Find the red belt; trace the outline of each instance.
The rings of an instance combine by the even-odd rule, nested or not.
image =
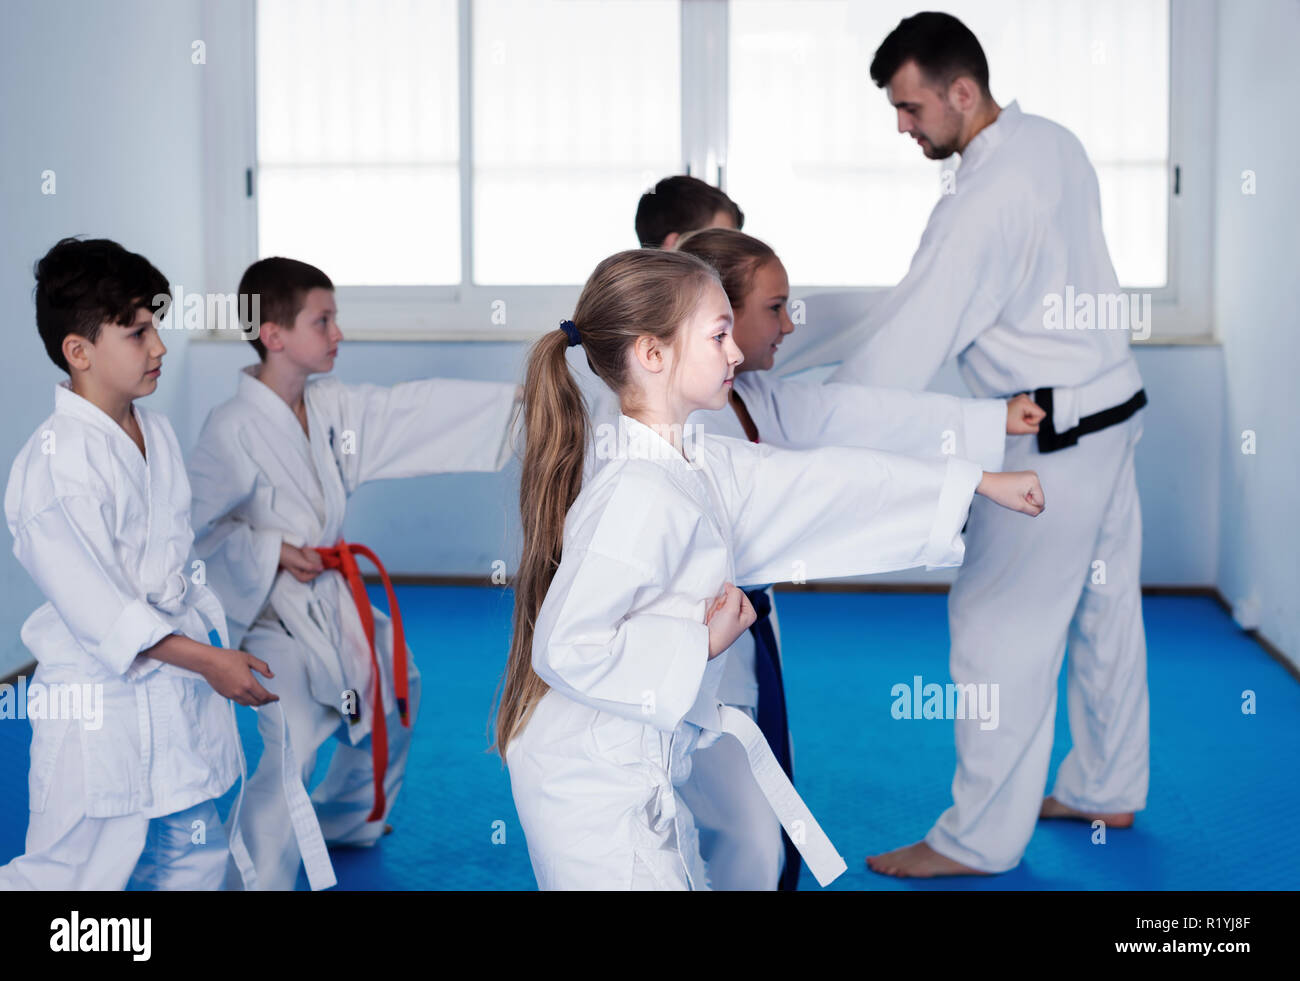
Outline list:
[[[392,585],[386,570],[375,554],[364,545],[341,541],[333,547],[317,547],[325,568],[338,571],[348,583],[368,640],[374,680],[373,716],[371,737],[375,792],[374,807],[367,820],[376,821],[383,818],[386,807],[384,784],[388,753],[387,729],[382,697],[382,678],[379,669],[375,643],[375,626],[371,605],[355,557],[357,553],[369,559],[377,567],[386,592],[393,626],[393,658],[396,699],[402,725],[409,728],[408,704],[409,694],[407,655],[400,611]]]

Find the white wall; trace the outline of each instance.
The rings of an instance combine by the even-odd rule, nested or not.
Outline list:
[[[1260,633],[1300,664],[1300,544],[1296,510],[1300,485],[1300,410],[1296,374],[1300,361],[1300,258],[1296,238],[1300,225],[1300,191],[1295,172],[1300,153],[1295,94],[1300,88],[1300,66],[1294,47],[1300,36],[1300,4],[1292,0],[1253,0],[1249,3],[1221,3],[1218,14],[1215,316],[1224,351],[1225,404],[1218,583],[1248,626],[1257,618]],[[1251,456],[1242,452],[1244,430],[1255,432],[1256,452]],[[1243,171],[1254,171],[1255,194],[1243,193]]]
[[[199,37],[199,0],[7,0],[0,9],[0,112],[5,134],[0,149],[0,211],[5,229],[0,246],[0,303],[4,326],[4,383],[0,388],[0,471],[5,476],[17,450],[53,408],[53,385],[63,376],[47,357],[36,333],[32,298],[34,261],[63,236],[110,237],[151,259],[172,282],[201,288],[202,252],[196,221],[200,208],[200,67],[190,64],[191,43]],[[22,621],[41,602],[38,592],[11,554],[11,539],[5,530],[0,551],[0,676],[28,659],[17,634]],[[184,404],[179,383],[186,338],[168,336],[169,349],[158,391],[146,404],[163,412]],[[55,171],[55,194],[42,194],[42,172]]]

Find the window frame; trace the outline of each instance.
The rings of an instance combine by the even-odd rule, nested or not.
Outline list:
[[[1211,297],[1214,165],[1212,116],[1197,107],[1214,106],[1214,69],[1217,8],[1213,0],[1169,0],[1170,53],[1167,242],[1167,286],[1152,290],[1153,331],[1140,345],[1215,342]],[[514,342],[533,340],[572,312],[581,284],[531,285],[484,285],[473,282],[473,101],[472,78],[473,0],[458,0],[461,284],[450,286],[342,286],[337,290],[343,323],[351,340],[385,341]],[[206,67],[202,97],[205,276],[213,289],[230,290],[257,254],[257,155],[256,0],[209,2],[202,6],[202,24],[209,50],[232,51],[233,58],[212,59]],[[728,0],[680,0],[682,170],[726,188],[728,107]],[[792,285],[795,298],[824,293],[880,294],[890,287]],[[238,338],[237,332],[208,330],[206,337]],[[633,202],[629,200],[629,248],[634,246],[630,229]],[[1176,169],[1180,194],[1173,194]],[[527,312],[512,319],[513,309]]]

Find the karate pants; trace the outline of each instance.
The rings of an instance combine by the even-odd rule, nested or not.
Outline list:
[[[81,740],[71,731],[61,747],[57,772],[43,811],[30,813],[24,853],[0,868],[0,890],[68,890],[119,891],[125,888],[164,890],[221,890],[229,856],[228,838],[212,799],[170,814],[152,818],[139,813],[111,817],[89,817],[84,814],[84,785]]]
[[[949,595],[951,677],[956,684],[991,683],[999,685],[998,727],[984,730],[979,719],[955,719],[957,767],[952,786],[953,802],[925,838],[939,854],[992,874],[1017,866],[1037,824],[1053,743],[1059,672],[1069,642],[1068,711],[1073,746],[1059,768],[1053,795],[1064,804],[1086,811],[1131,812],[1145,808],[1149,773],[1148,696],[1140,585],[1141,521],[1133,457],[1143,426],[1141,411],[1123,423],[1081,438],[1076,446],[1040,455],[1033,435],[1008,437],[1005,470],[1037,470],[1046,498],[1046,511],[1032,519],[976,497],[969,517],[965,562]]]
[[[742,744],[728,737],[692,754],[692,773],[678,793],[692,811],[699,834],[700,854],[705,863],[711,889],[719,891],[776,891],[787,860],[780,822],[755,781]],[[780,649],[780,629],[774,595],[769,619]],[[756,705],[735,705],[754,719],[758,718]],[[791,738],[792,768],[795,748]]]
[[[771,891],[776,889],[784,867],[785,853],[780,823],[750,771],[744,747],[734,738],[723,738],[707,748],[693,752],[691,776],[677,791],[692,812],[699,835],[700,854],[705,863],[711,890],[732,890]],[[751,707],[744,709],[753,717],[757,712]]]
[[[781,835],[781,824],[750,771],[744,748],[734,739],[721,739],[712,746],[692,752],[690,776],[678,791],[695,818],[695,828],[699,833],[699,853],[708,872],[708,888],[716,890],[775,891],[785,870],[785,843]],[[776,596],[768,589],[773,609],[767,615],[776,639],[777,657],[781,657],[781,625],[776,615]],[[734,706],[758,721],[758,706]],[[790,738],[790,768],[794,766],[794,738]]]
[[[354,746],[347,741],[346,726],[337,709],[319,703],[310,691],[304,650],[285,633],[259,626],[245,637],[244,649],[268,662],[276,678],[263,682],[281,701],[258,710],[258,727],[264,749],[256,770],[250,779],[243,804],[241,826],[258,878],[259,890],[294,890],[302,860],[284,795],[281,710],[285,713],[291,748],[301,771],[297,778],[307,787],[314,771],[318,751],[332,737],[339,739],[325,777],[311,796],[326,844],[370,846],[379,838],[400,791],[409,754],[411,729],[403,726],[395,707],[386,717],[389,754],[384,783],[386,806],[382,820],[367,821],[374,804],[374,774],[371,735]],[[384,680],[392,679],[392,622],[376,617],[376,647],[384,662]],[[412,657],[409,666],[409,717],[413,729],[418,715],[422,679]]]

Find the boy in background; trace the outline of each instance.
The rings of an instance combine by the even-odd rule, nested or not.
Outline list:
[[[693,177],[678,175],[665,178],[640,197],[635,219],[636,234],[641,247],[673,249],[681,235],[704,228],[728,228],[738,230],[743,229],[744,215],[740,208],[721,190]]]
[[[240,281],[240,296],[259,297],[261,324],[252,342],[260,362],[242,371],[236,396],[209,414],[190,463],[198,550],[244,649],[273,665],[281,712],[258,714],[265,751],[250,782],[243,823],[261,889],[293,889],[301,859],[313,889],[333,884],[328,856],[317,842],[368,846],[388,830],[385,822],[401,787],[420,695],[420,675],[404,644],[400,615],[385,570],[368,548],[342,540],[347,498],[366,481],[439,473],[500,470],[510,455],[510,430],[519,392],[516,384],[433,378],[386,387],[308,378],[333,370],[341,336],[332,281],[314,265],[278,256],[253,263]],[[384,578],[392,619],[370,605],[357,567],[358,553],[375,562]],[[308,802],[305,791],[320,748],[332,737],[338,740],[327,774]]]

